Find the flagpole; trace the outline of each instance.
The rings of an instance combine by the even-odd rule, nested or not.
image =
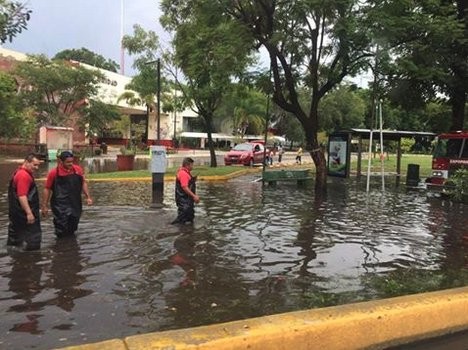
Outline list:
[[[124,0],[121,0],[121,18],[120,22],[121,26],[120,31],[120,74],[124,76],[125,71],[124,52],[123,42],[124,30]]]

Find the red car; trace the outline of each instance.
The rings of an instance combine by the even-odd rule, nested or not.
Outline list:
[[[255,164],[262,164],[264,160],[264,147],[263,143],[257,142],[249,142],[247,143],[242,143],[237,145],[228,152],[224,157],[224,161],[225,165],[229,165],[240,164],[248,166],[252,166]],[[271,158],[270,151],[267,148],[265,156],[268,162]]]

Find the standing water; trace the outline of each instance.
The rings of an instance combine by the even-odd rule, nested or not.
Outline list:
[[[296,310],[327,306],[460,286],[468,284],[468,206],[430,197],[425,193],[396,188],[380,193],[380,182],[373,184],[369,196],[365,192],[365,185],[353,179],[329,179],[327,194],[318,199],[312,188],[280,183],[275,187],[264,187],[252,177],[243,177],[224,183],[199,182],[198,189],[202,201],[196,208],[195,225],[175,226],[168,224],[176,215],[173,183],[165,183],[165,209],[150,210],[151,182],[91,182],[90,186],[95,202],[94,206],[85,208],[76,239],[55,240],[51,218],[43,220],[43,246],[40,252],[22,252],[6,248],[7,205],[6,182],[13,167],[0,166],[0,251],[0,314],[0,349],[46,349],[99,341],[147,332],[190,327]]]

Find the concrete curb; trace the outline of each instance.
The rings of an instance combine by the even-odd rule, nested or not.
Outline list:
[[[255,168],[253,169],[241,170],[225,175],[201,176],[197,176],[197,181],[225,181],[236,177],[241,176],[252,173],[258,173],[262,168]],[[123,182],[140,181],[151,181],[152,179],[151,175],[143,177],[112,178],[110,177],[108,178],[101,178],[95,179],[91,178],[87,178],[87,182],[106,182],[119,181]],[[164,175],[164,181],[175,181],[175,175]],[[37,179],[37,181],[46,180],[44,179]]]
[[[254,167],[256,168],[251,168],[237,171],[226,175],[220,175],[204,176],[202,175],[197,177],[198,181],[208,181],[206,182],[215,181],[225,181],[241,176],[249,174],[260,173],[263,169],[260,167]],[[113,177],[106,178],[87,178],[87,182],[113,182],[111,181],[119,182],[123,182],[152,181],[151,173],[147,176],[141,177],[132,177],[112,178]],[[175,175],[165,175],[164,178],[165,181],[175,181]],[[294,167],[286,165],[279,167],[271,167],[274,168],[287,168]],[[45,181],[47,178],[39,178],[35,181]]]
[[[169,350],[197,349],[202,350],[222,350],[249,349],[253,350],[320,349],[346,350],[355,349],[383,349],[387,347],[416,341],[468,329],[468,287],[454,289],[332,307],[287,313],[207,326],[139,335],[97,343],[64,348],[68,350],[99,350],[111,349],[142,350],[150,349]]]

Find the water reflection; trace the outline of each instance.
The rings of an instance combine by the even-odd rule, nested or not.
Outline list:
[[[314,201],[314,206],[313,211],[307,210],[302,217],[295,244],[301,248],[297,255],[304,257],[300,264],[299,273],[301,277],[306,277],[311,275],[312,271],[309,267],[309,263],[317,257],[314,245],[314,241],[317,235],[316,228],[316,224],[322,220],[323,216],[323,211],[320,209],[323,202],[323,198],[319,198]]]
[[[351,179],[331,179],[327,193],[317,199],[312,188],[287,184],[264,188],[251,176],[224,183],[200,183],[198,189],[203,200],[197,207],[195,225],[177,226],[169,225],[176,215],[173,183],[165,184],[164,198],[165,208],[157,211],[149,209],[151,191],[149,182],[114,183],[92,182],[91,188],[97,204],[84,210],[76,239],[56,241],[51,223],[45,220],[43,249],[36,255],[20,253],[14,257],[4,249],[0,254],[0,312],[5,315],[0,326],[0,348],[17,349],[37,348],[36,334],[41,334],[41,345],[44,349],[131,335],[138,333],[194,326],[300,309],[324,306],[457,286],[468,283],[467,262],[468,206],[428,197],[423,193],[393,188],[382,194],[377,183],[372,186],[370,194],[366,196],[364,185]],[[5,227],[6,215],[5,187],[0,195],[0,224]],[[6,243],[6,232],[0,231],[0,246]]]
[[[194,254],[195,242],[191,235],[187,234],[188,235],[182,235],[176,238],[174,242],[175,253],[169,257],[170,263],[174,266],[179,266],[185,273],[184,277],[179,283],[181,287],[196,287],[197,285],[196,261],[194,259]]]
[[[16,332],[26,332],[32,334],[41,334],[39,327],[39,320],[41,316],[38,312],[42,309],[45,303],[41,301],[36,301],[35,297],[40,293],[43,288],[41,284],[42,270],[42,265],[40,264],[42,257],[40,253],[36,252],[24,255],[18,250],[17,252],[14,248],[10,249],[11,265],[10,273],[7,275],[9,290],[12,294],[11,298],[15,303],[9,307],[7,312],[14,312],[19,316],[18,321],[8,330]]]
[[[80,253],[80,249],[76,237],[67,237],[62,239],[58,239],[52,247],[50,251],[51,257],[51,262],[49,272],[48,287],[54,292],[55,297],[47,302],[50,305],[55,305],[68,312],[72,311],[77,300],[92,293],[92,291],[81,287],[86,281],[86,277],[80,274],[83,268],[87,263],[90,257],[83,257]]]

